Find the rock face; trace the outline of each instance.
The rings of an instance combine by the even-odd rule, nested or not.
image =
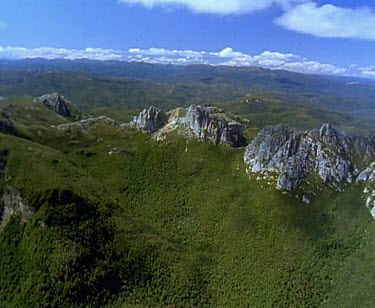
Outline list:
[[[220,144],[232,147],[238,147],[245,146],[247,142],[243,134],[241,125],[237,122],[225,116],[224,110],[214,107],[204,107],[192,105],[187,110],[183,108],[179,108],[166,113],[154,107],[150,107],[149,109],[145,109],[133,120],[132,125],[144,131],[152,133],[158,132],[163,135],[166,132],[170,132],[178,129],[189,137],[211,142],[215,144]]]
[[[1,202],[2,202],[4,207],[2,213],[0,213],[0,226],[5,225],[12,215],[20,215],[24,221],[30,219],[33,214],[33,211],[26,201],[23,200],[18,192],[12,189],[12,187],[8,186],[8,192],[4,193],[1,198]]]
[[[56,92],[51,94],[47,94],[34,98],[33,103],[41,103],[43,104],[50,109],[54,111],[60,115],[65,117],[69,117],[72,115],[72,111],[74,110],[78,110],[77,107],[68,100],[63,96]]]
[[[336,186],[346,182],[351,183],[358,172],[353,162],[356,157],[361,157],[364,161],[368,161],[375,155],[375,147],[373,142],[368,138],[351,134],[346,134],[335,129],[329,124],[324,124],[319,130],[301,131],[289,127],[285,125],[278,125],[265,128],[253,141],[246,149],[244,159],[254,173],[278,173],[277,189],[291,191],[296,189],[305,177],[310,174],[316,174],[326,183],[331,183]]]
[[[370,210],[373,217],[375,220],[375,162],[373,162],[370,167],[369,167],[359,174],[358,179],[357,177],[357,182],[365,182],[366,184],[366,188],[365,186],[364,193],[365,193],[367,198],[366,203],[367,208]]]
[[[14,215],[20,215],[23,220],[29,220],[33,214],[33,211],[26,201],[22,199],[19,192],[16,190],[9,184],[5,175],[5,171],[7,164],[8,150],[0,151],[0,176],[4,184],[5,184],[0,195],[0,227],[4,226],[10,218]]]
[[[152,133],[158,130],[162,127],[167,123],[167,116],[164,111],[158,109],[154,107],[149,107],[151,108],[145,109],[136,117],[134,117],[133,124],[138,128],[144,131]]]
[[[233,147],[238,147],[245,146],[247,143],[246,139],[243,134],[241,125],[235,121],[230,122],[222,116],[214,113],[217,108],[211,107],[204,107],[192,105],[188,109],[186,117],[181,119],[181,122],[188,126],[191,130],[195,138],[203,140],[209,141],[215,144],[220,144]]]

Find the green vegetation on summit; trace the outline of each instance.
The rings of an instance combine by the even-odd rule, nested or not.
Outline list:
[[[223,106],[227,113],[216,107],[209,107],[220,114],[200,122],[200,117],[181,123],[194,131],[196,123],[211,129],[210,133],[221,135],[232,118],[243,125],[245,137],[250,142],[265,125],[282,122],[305,129],[320,126],[321,122],[334,121],[334,125],[366,133],[374,128],[370,121],[355,122],[367,117],[363,114],[349,115],[344,109],[319,112],[321,105],[310,106],[304,101],[284,100],[283,96],[268,92],[250,93],[235,81],[222,90],[219,82],[193,81],[160,82],[119,78],[100,77],[83,72],[32,72],[27,79],[25,72],[1,72],[0,95],[8,98],[0,103],[0,179],[1,183],[0,228],[0,307],[235,307],[372,307],[375,282],[375,224],[365,205],[364,183],[353,183],[341,191],[320,182],[322,189],[308,206],[290,194],[277,190],[267,177],[246,174],[248,166],[244,161],[244,149],[224,146],[187,137],[177,129],[168,131],[165,138],[156,138],[158,131],[150,135],[126,124],[145,107],[154,105],[165,110],[202,102]],[[48,104],[33,101],[34,97],[57,91],[83,111],[72,116],[63,116]],[[198,139],[211,140],[207,130],[198,131]],[[87,114],[111,116],[115,121],[105,117],[89,117]],[[64,100],[58,96],[53,102],[64,104]],[[188,117],[190,112],[181,112],[181,117]],[[168,112],[168,122],[175,115]]]

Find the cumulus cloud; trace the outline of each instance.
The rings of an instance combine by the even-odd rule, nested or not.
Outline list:
[[[234,51],[231,47],[227,47],[222,50],[218,52],[210,52],[211,55],[216,56],[222,58],[231,58],[242,57],[246,55],[240,52],[236,51]]]
[[[330,64],[326,64],[308,60],[292,53],[284,53],[268,51],[264,51],[263,53],[253,56],[241,53],[229,53],[226,61],[220,63],[221,65],[240,66],[256,66],[274,69],[283,69],[302,73],[321,74],[341,75],[348,72],[348,68],[343,68]]]
[[[101,60],[124,60],[124,54],[118,51],[111,49],[92,48],[80,49],[53,48],[49,47],[31,48],[15,47],[9,47],[0,47],[0,58],[13,59],[37,58],[54,59],[66,59],[71,60],[78,59]]]
[[[359,67],[357,66],[355,67],[358,71],[360,76],[367,77],[375,78],[375,66]]]
[[[313,35],[317,37],[334,38],[349,38],[369,40],[375,40],[375,12],[368,8],[343,8],[328,4],[320,6],[312,2],[308,2],[296,6],[287,11],[280,17],[276,19],[275,23],[287,29],[306,34]]]
[[[297,61],[295,62],[288,62],[283,64],[283,69],[298,72],[305,73],[318,74],[341,75],[343,75],[348,72],[348,69],[335,66],[336,65],[328,64],[323,64],[318,62],[312,61]]]
[[[375,66],[362,67],[355,65],[346,68],[327,63],[322,63],[308,59],[292,53],[284,53],[268,50],[256,55],[252,55],[238,51],[236,51],[229,47],[224,48],[223,50],[214,52],[204,51],[184,50],[157,48],[142,49],[140,48],[131,48],[127,50],[120,50],[97,48],[73,49],[44,47],[38,48],[6,47],[0,47],[0,58],[7,59],[43,58],[48,59],[66,59],[70,60],[81,59],[85,59],[102,61],[107,60],[128,61],[167,64],[187,65],[192,64],[200,64],[221,65],[242,67],[247,66],[254,66],[263,67],[271,69],[283,69],[296,72],[316,74],[343,75],[348,75],[360,77],[375,77]]]
[[[118,2],[133,5],[141,5],[150,9],[157,6],[170,8],[171,7],[176,7],[180,6],[185,7],[195,12],[199,13],[220,14],[224,15],[229,14],[243,14],[266,9],[275,4],[279,5],[285,9],[289,8],[292,3],[299,2],[305,2],[302,0],[118,0]]]
[[[331,4],[327,4],[320,6],[313,0],[118,0],[118,2],[130,5],[139,5],[151,9],[155,7],[163,7],[167,8],[180,7],[184,7],[196,13],[203,13],[224,15],[235,14],[246,14],[267,9],[275,5],[281,8],[283,12],[281,16],[275,19],[276,24],[290,30],[319,37],[332,38],[349,38],[369,40],[375,40],[375,12],[369,8],[364,7],[360,8],[349,8],[339,7]]]
[[[153,47],[148,49],[132,48],[131,48],[127,51],[132,54],[146,56],[168,56],[177,57],[177,56],[189,58],[201,58],[207,53],[204,51],[182,50],[170,50],[162,48],[155,48]]]

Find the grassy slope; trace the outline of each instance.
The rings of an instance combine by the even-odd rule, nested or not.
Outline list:
[[[124,78],[105,78],[78,72],[51,71],[33,74],[27,78],[20,78],[15,81],[10,81],[6,79],[0,81],[0,95],[12,98],[27,95],[34,97],[47,93],[56,92],[60,92],[85,111],[100,107],[108,107],[114,109],[126,110],[130,109],[138,109],[154,105],[166,110],[195,103],[222,103],[245,94],[249,90],[248,86],[238,85],[235,81],[223,80],[208,84],[200,82],[160,83],[144,80],[140,80]]]
[[[361,197],[359,186],[340,194],[326,190],[308,207],[295,199],[281,194],[266,183],[259,183],[245,174],[241,151],[173,138],[168,143],[156,144],[146,135],[101,125],[91,136],[71,136],[52,130],[45,130],[34,136],[45,146],[1,134],[1,150],[6,149],[10,151],[6,173],[12,184],[38,210],[30,222],[20,224],[16,219],[0,232],[0,251],[6,252],[0,259],[0,302],[6,305],[21,306],[56,304],[66,303],[71,306],[111,303],[115,306],[224,306],[229,307],[250,306],[315,306],[370,307],[373,297],[370,293],[374,288],[375,269],[373,265],[375,246],[374,225]],[[108,155],[108,147],[122,149],[122,155]]]
[[[277,98],[261,94],[248,95],[244,98],[226,103],[223,107],[231,112],[242,116],[250,120],[252,124],[260,129],[268,125],[274,125],[280,123],[288,124],[300,129],[311,129],[319,127],[324,123],[330,122],[333,125],[348,132],[353,132],[361,134],[366,133],[374,129],[372,112],[363,113],[359,114],[338,112],[321,109],[317,107],[293,103],[288,102],[287,98]]]
[[[153,105],[166,110],[192,104],[204,104],[225,105],[228,110],[246,116],[259,127],[280,122],[287,123],[302,128],[311,128],[319,126],[323,122],[330,122],[346,130],[362,132],[374,129],[373,120],[375,114],[373,102],[373,85],[349,85],[343,80],[331,80],[327,77],[309,76],[287,72],[253,69],[243,71],[232,68],[220,68],[195,66],[179,72],[186,74],[185,78],[175,78],[163,83],[147,80],[101,77],[80,72],[55,71],[23,72],[0,72],[0,94],[11,98],[28,95],[32,97],[47,93],[58,91],[78,105],[83,111],[98,115],[105,114],[121,121],[129,121],[140,109]],[[263,102],[267,102],[266,106],[257,106],[256,104],[242,105],[240,98],[247,96],[253,98],[260,98]]]

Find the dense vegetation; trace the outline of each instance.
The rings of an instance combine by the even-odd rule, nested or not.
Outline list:
[[[325,186],[308,206],[295,198],[277,191],[274,184],[246,174],[242,149],[232,149],[187,139],[173,134],[163,142],[157,142],[147,135],[128,127],[114,126],[101,122],[86,131],[75,129],[63,130],[55,126],[71,121],[40,105],[31,104],[33,96],[58,90],[89,113],[107,114],[122,122],[129,121],[139,108],[152,104],[167,108],[206,100],[206,96],[216,93],[210,104],[223,92],[227,95],[217,102],[231,112],[242,115],[251,121],[246,133],[250,140],[265,125],[281,121],[303,128],[315,127],[328,120],[354,131],[369,131],[373,124],[361,117],[339,110],[323,111],[316,106],[308,106],[302,101],[289,101],[281,96],[229,91],[236,82],[223,89],[216,81],[204,88],[208,82],[182,81],[178,84],[97,77],[85,73],[29,72],[31,77],[18,79],[27,73],[7,72],[0,81],[0,95],[7,95],[9,99],[0,103],[0,213],[5,213],[4,198],[10,196],[24,206],[14,206],[15,213],[0,226],[0,307],[297,307],[372,307],[375,282],[375,226],[363,199],[362,185],[348,185],[342,193]]]
[[[7,151],[4,179],[16,190],[35,212],[28,222],[14,215],[0,232],[0,302],[5,306],[27,307],[32,306],[156,306],[315,306],[370,307],[373,299],[371,292],[374,286],[374,225],[360,197],[360,187],[354,187],[341,194],[327,189],[308,206],[291,197],[283,195],[270,186],[246,175],[241,151],[173,137],[167,143],[157,144],[146,135],[131,130],[102,125],[87,135],[70,134],[54,129],[45,129],[30,141],[9,135],[1,134],[1,151]],[[108,150],[115,148],[119,154],[108,155]]]

